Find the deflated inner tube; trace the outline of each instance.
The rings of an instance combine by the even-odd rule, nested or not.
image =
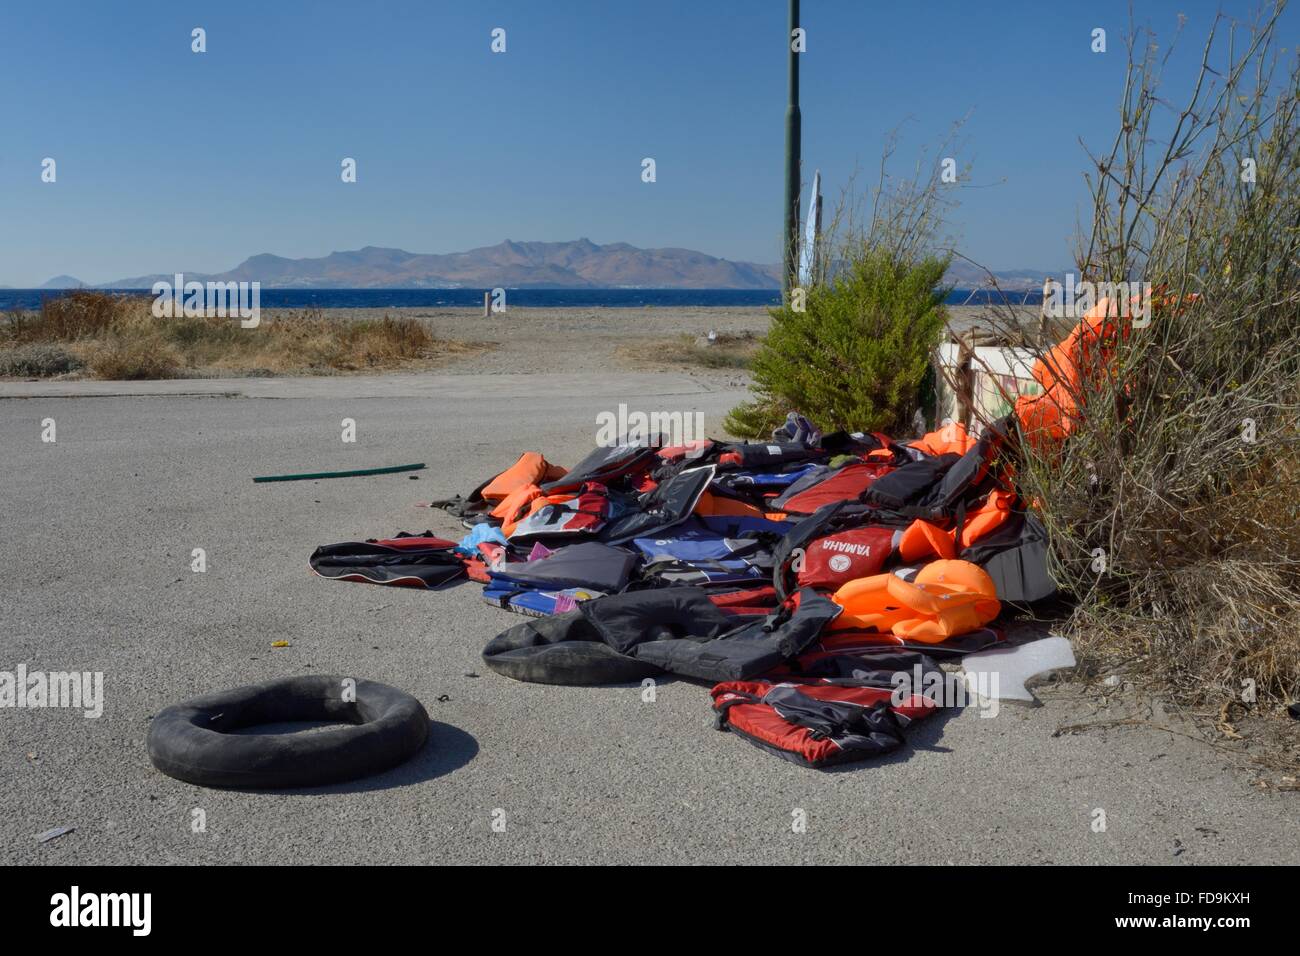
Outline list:
[[[148,736],[148,753],[153,764],[165,774],[201,786],[235,788],[278,788],[311,786],[353,780],[389,769],[408,760],[426,744],[429,720],[424,706],[411,695],[385,684],[336,676],[315,675],[277,680],[216,693],[167,708],[154,718]],[[241,735],[232,732],[263,724],[307,721],[344,722],[351,726],[288,734]]]

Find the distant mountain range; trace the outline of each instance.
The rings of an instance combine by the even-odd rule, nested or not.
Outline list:
[[[984,290],[996,288],[1006,292],[1041,291],[1045,277],[1061,278],[1070,269],[1042,270],[1024,269],[996,271],[986,271],[962,259],[954,259],[945,276],[945,281],[955,289],[970,290]]]
[[[39,287],[42,289],[73,289],[86,287],[85,283],[75,277],[67,275],[62,275],[51,278]]]
[[[585,238],[567,242],[504,242],[459,253],[421,254],[372,246],[316,258],[292,259],[265,253],[252,256],[230,271],[214,274],[184,272],[187,281],[257,281],[267,288],[375,288],[398,289],[447,288],[520,288],[775,289],[780,287],[780,266],[728,260],[681,248],[643,249],[624,243],[598,245]],[[999,287],[1009,291],[1040,288],[1045,273],[1019,270],[995,273]],[[960,289],[988,288],[987,277],[960,259],[949,270],[948,281]],[[157,281],[173,281],[173,274],[155,274],[118,279],[93,287],[115,289],[148,289]],[[90,285],[65,274],[47,281],[41,289],[79,288]]]
[[[448,254],[418,254],[390,248],[368,247],[318,258],[292,259],[264,253],[251,257],[230,271],[213,275],[186,273],[186,278],[198,281],[258,281],[267,288],[658,288],[747,289],[779,287],[779,267],[721,259],[684,248],[642,249],[623,243],[598,245],[585,238],[567,242],[518,242],[507,240],[497,245]],[[170,275],[153,275],[114,280],[106,288],[150,288],[156,280],[172,281]]]

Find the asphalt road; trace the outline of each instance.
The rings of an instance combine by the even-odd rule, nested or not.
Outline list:
[[[103,671],[106,706],[97,720],[64,709],[0,709],[0,860],[6,863],[696,863],[1299,863],[1300,804],[1295,795],[1257,791],[1241,768],[1202,744],[1141,725],[1052,736],[1062,724],[1107,720],[1124,705],[1069,686],[1048,689],[1041,708],[1007,706],[991,720],[969,710],[919,725],[907,749],[884,760],[826,774],[788,764],[711,727],[706,686],[665,680],[647,703],[639,686],[586,689],[515,684],[491,674],[478,658],[485,641],[520,618],[486,606],[472,583],[435,593],[325,581],[308,573],[307,557],[317,544],[413,531],[457,532],[453,521],[416,503],[469,489],[529,448],[569,465],[594,445],[595,415],[624,401],[639,410],[701,411],[712,430],[740,394],[689,376],[576,373],[564,375],[468,375],[150,383],[0,383],[0,669]],[[403,768],[354,784],[277,794],[207,790],[171,779],[152,769],[143,746],[151,715],[171,703],[218,689],[300,673],[342,673],[391,683],[420,697],[435,723],[427,750]],[[399,464],[428,461],[417,482],[402,476],[254,485],[252,475]],[[357,443],[339,440],[344,417],[357,421]],[[208,571],[189,570],[195,547],[206,549]],[[42,419],[56,420],[57,442],[41,442]],[[41,844],[35,836],[59,825],[76,830]],[[803,810],[806,830],[791,827]]]

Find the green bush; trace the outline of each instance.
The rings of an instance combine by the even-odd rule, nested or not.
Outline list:
[[[795,311],[788,304],[772,312],[773,324],[753,363],[755,401],[734,408],[724,424],[729,432],[740,437],[763,438],[794,409],[826,430],[905,431],[919,405],[921,387],[947,317],[943,303],[949,290],[940,285],[949,261],[929,254],[909,260],[862,241],[850,248],[829,283],[808,288],[805,311]]]

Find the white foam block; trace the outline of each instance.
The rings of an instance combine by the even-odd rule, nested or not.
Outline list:
[[[1054,671],[1074,667],[1076,663],[1071,644],[1066,638],[1054,636],[1018,646],[997,648],[970,654],[965,657],[962,664],[968,689],[983,699],[1014,700],[1037,703],[1037,699],[1025,685],[1035,678]]]

